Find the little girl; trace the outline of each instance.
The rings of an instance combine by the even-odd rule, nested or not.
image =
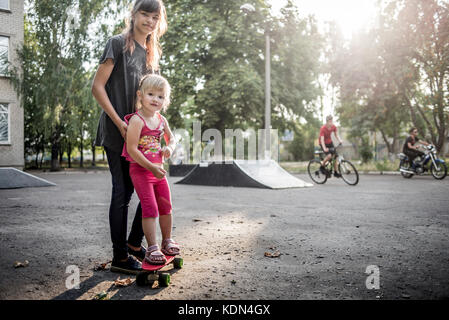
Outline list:
[[[167,261],[164,255],[179,255],[179,246],[171,239],[172,223],[172,210],[170,190],[163,167],[163,160],[171,156],[175,146],[175,140],[167,121],[160,113],[161,110],[165,111],[169,104],[171,88],[166,79],[159,75],[153,74],[148,74],[141,79],[137,93],[137,112],[125,116],[125,121],[128,126],[125,143],[122,154],[131,163],[129,172],[135,189],[140,200],[142,208],[142,226],[148,244],[148,248],[145,255],[145,260],[151,264],[163,264]],[[158,215],[162,236],[162,243],[160,249],[156,241],[156,219]],[[167,146],[161,148],[161,139],[163,135]]]

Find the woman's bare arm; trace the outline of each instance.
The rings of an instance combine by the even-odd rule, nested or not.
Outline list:
[[[108,59],[102,64],[100,64],[95,75],[92,86],[92,93],[94,97],[102,108],[114,123],[117,127],[124,138],[125,138],[126,134],[127,126],[125,122],[120,118],[112,105],[107,95],[106,91],[105,86],[114,68],[114,64],[112,59]]]

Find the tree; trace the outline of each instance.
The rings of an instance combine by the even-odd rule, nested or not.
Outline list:
[[[404,93],[410,113],[411,119],[414,125],[419,128],[421,132],[428,132],[438,151],[442,150],[449,131],[449,42],[449,5],[448,1],[430,0],[412,0],[408,1],[399,0],[392,2],[392,7],[399,13],[396,26],[399,33],[397,39],[409,44],[409,50],[402,55],[415,66],[415,74],[419,75],[418,81],[412,86],[408,87]],[[423,121],[418,121],[419,116]]]
[[[82,0],[75,1],[61,0],[46,0],[42,1],[27,1],[28,10],[25,19],[25,39],[23,47],[19,51],[23,73],[16,72],[13,80],[19,93],[23,98],[22,102],[25,110],[25,130],[27,151],[44,152],[45,147],[50,143],[52,152],[51,170],[59,170],[59,158],[61,154],[61,144],[64,140],[71,146],[70,136],[65,135],[65,129],[71,131],[73,110],[77,105],[73,103],[81,93],[80,89],[83,85],[83,81],[86,70],[84,64],[90,59],[92,52],[99,51],[95,46],[99,42],[98,37],[107,33],[109,29],[105,24],[100,24],[100,30],[93,34],[98,38],[93,40],[89,27],[106,12],[110,12],[112,2],[101,0],[92,1]]]
[[[266,1],[260,0],[252,2],[260,14],[244,15],[240,8],[246,1],[242,0],[222,1],[198,1],[174,0],[166,2],[169,21],[169,31],[163,38],[163,50],[162,71],[168,78],[174,89],[172,104],[168,111],[170,122],[177,126],[183,126],[186,114],[201,121],[203,129],[215,128],[223,132],[225,128],[258,129],[264,126],[264,111],[265,45],[264,32],[267,27],[272,36],[272,108],[273,127],[281,130],[297,128],[295,124],[300,117],[304,118],[315,111],[314,101],[322,93],[315,84],[319,73],[318,56],[324,40],[319,37],[314,19],[301,19],[295,6],[289,1],[280,18],[270,15]]]

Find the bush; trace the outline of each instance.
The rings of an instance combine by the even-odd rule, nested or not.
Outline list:
[[[362,144],[360,148],[359,147],[359,152],[362,159],[362,163],[366,163],[373,159],[373,154],[371,146],[369,145],[369,141],[367,137],[362,137]]]
[[[386,158],[385,157],[383,161],[377,161],[375,164],[377,170],[380,171],[390,171],[391,169],[391,165],[390,161],[386,160],[388,159]]]

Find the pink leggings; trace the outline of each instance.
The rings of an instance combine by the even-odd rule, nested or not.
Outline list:
[[[153,174],[153,173],[136,163],[130,163],[130,175],[135,189],[141,203],[142,211],[142,218],[155,218],[161,215],[166,215],[171,214],[172,207],[171,202],[171,195],[169,186],[166,177],[158,180]]]

